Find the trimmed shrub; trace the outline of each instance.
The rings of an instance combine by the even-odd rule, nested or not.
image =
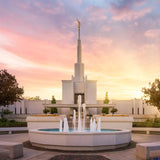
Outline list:
[[[48,114],[46,113],[50,112],[46,107],[43,111],[44,114]]]
[[[55,107],[51,107],[50,113],[52,114],[57,113],[58,113],[57,108]]]
[[[108,107],[104,107],[103,109],[102,107],[102,113],[107,114],[109,114],[109,108]]]
[[[118,111],[118,109],[117,108],[113,108],[111,111],[112,115]]]

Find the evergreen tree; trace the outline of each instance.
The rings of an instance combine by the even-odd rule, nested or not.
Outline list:
[[[51,104],[56,104],[56,100],[54,96],[52,96]]]
[[[108,104],[109,103],[108,92],[106,92],[105,99],[104,100],[104,104]]]

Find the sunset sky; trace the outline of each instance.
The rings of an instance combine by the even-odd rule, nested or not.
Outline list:
[[[91,80],[97,80],[97,99],[104,99],[106,90],[108,91],[110,99],[126,99],[139,98],[142,96],[141,89],[146,86],[156,78],[159,78],[160,72],[160,0],[0,0],[0,69],[7,69],[9,73],[15,75],[19,85],[24,87],[24,96],[39,96],[43,99],[50,99],[53,94],[57,100],[62,98],[62,84],[61,80],[70,80],[74,72],[74,64],[77,57],[77,17],[81,22],[82,59],[85,66],[85,75]]]

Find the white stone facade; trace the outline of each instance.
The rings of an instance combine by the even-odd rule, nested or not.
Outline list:
[[[62,103],[65,104],[74,104],[74,90],[73,81],[71,80],[62,80]]]
[[[9,105],[5,107],[1,106],[0,107],[0,112],[2,112],[2,110],[8,109],[14,113],[12,114],[41,114],[43,113],[44,105],[42,104],[47,104],[52,102],[49,100],[23,100],[19,102],[15,102],[13,105]]]
[[[82,97],[82,103],[91,104],[95,104],[97,103],[96,98],[96,92],[97,94],[96,87],[96,81],[94,80],[87,80],[87,77],[84,77],[84,65],[82,62],[81,46],[80,33],[80,28],[78,28],[78,32],[77,49],[77,63],[74,64],[74,75],[71,80],[62,80],[62,103],[65,104],[76,104],[77,102],[78,95],[81,95]]]
[[[133,99],[131,100],[112,100],[112,102],[118,110],[119,111],[115,114],[124,114],[133,115],[137,115],[141,116],[146,115],[154,117],[155,115],[160,116],[160,114],[157,108],[153,106],[148,105],[141,99]],[[49,104],[52,102],[49,100],[37,100],[39,101],[31,100],[22,100],[21,102],[17,102],[12,105],[10,105],[7,107],[0,106],[0,111],[1,113],[2,109],[8,109],[14,113],[12,114],[43,114],[44,105],[42,104]],[[70,114],[70,109],[66,108],[61,109],[60,107],[57,111],[61,114],[66,114],[66,113]],[[103,101],[97,100],[97,105],[100,104],[102,104]],[[61,104],[63,102],[57,100],[57,104]],[[102,109],[102,108],[97,109],[99,110],[98,114],[100,114]],[[92,108],[92,110],[97,110],[96,109],[96,108]],[[89,113],[93,113],[90,110]],[[94,113],[95,114],[97,114],[96,111]],[[134,107],[134,111],[133,113],[133,109]],[[138,112],[139,109],[139,114]]]
[[[118,109],[118,112],[116,113],[121,114],[127,114],[132,115],[130,114],[137,115],[155,115],[159,116],[160,114],[157,108],[153,106],[149,105],[145,103],[145,100],[141,99],[133,99],[131,100],[112,100],[112,103],[115,104],[116,104],[116,108]]]

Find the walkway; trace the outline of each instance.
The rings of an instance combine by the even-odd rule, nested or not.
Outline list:
[[[71,155],[93,155],[100,155],[105,157],[111,160],[139,160],[135,155],[136,151],[135,148],[128,149],[120,151],[106,151],[100,152],[76,153],[62,152],[52,151],[41,151],[25,148],[24,149],[24,157],[17,160],[31,160],[29,159],[36,160],[46,160],[51,158],[55,156],[56,155],[60,155],[64,154]],[[17,134],[7,135],[9,134],[4,135],[0,135],[0,140],[4,141],[19,142],[23,142],[29,140],[28,135],[27,133],[23,133],[21,134]],[[136,142],[153,142],[160,141],[160,135],[155,135],[137,134],[132,134],[132,140]],[[7,157],[7,155],[8,151],[3,150],[0,150],[0,160],[10,160]],[[157,154],[159,152],[154,152],[156,153],[152,153],[153,156]],[[159,153],[160,155],[160,152]],[[3,159],[2,158],[3,156]]]

